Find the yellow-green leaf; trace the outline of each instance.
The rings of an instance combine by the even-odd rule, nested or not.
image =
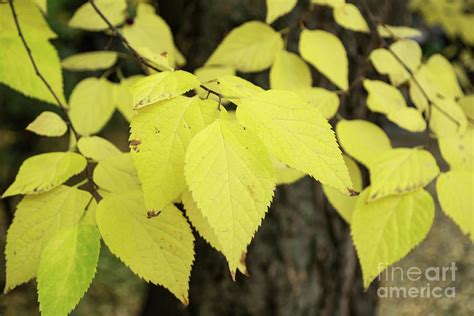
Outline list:
[[[316,108],[307,103],[296,94],[288,91],[270,90],[242,100],[237,109],[237,118],[244,126],[256,133],[268,149],[277,159],[291,167],[310,175],[324,184],[334,187],[347,194],[352,191],[352,184],[333,131],[327,121]]]
[[[123,29],[123,34],[132,47],[161,70],[172,70],[177,66],[185,64],[186,60],[175,45],[171,30],[165,21],[159,16],[155,14],[155,9],[151,4],[145,3],[139,3],[137,9],[137,16],[135,17],[133,25],[125,25]]]
[[[334,35],[325,31],[319,30],[303,30],[300,37],[299,50],[302,57],[310,63],[338,87],[343,90],[347,90],[349,86],[348,81],[349,64],[345,48],[341,41]]]
[[[327,119],[334,117],[338,110],[340,103],[339,98],[337,94],[331,91],[318,87],[312,87],[314,88],[298,89],[293,91],[298,94],[310,104],[319,110],[320,113]]]
[[[184,160],[187,147],[191,140],[196,134],[214,121],[219,115],[216,102],[211,100],[202,100],[197,97],[191,98],[181,96],[172,99],[148,106],[139,110],[137,115],[132,120],[130,142],[132,155],[144,193],[147,210],[157,211],[169,204],[186,189],[186,182],[184,176]]]
[[[309,66],[297,55],[287,51],[283,50],[278,53],[270,71],[270,85],[272,89],[287,89],[289,90],[301,88],[309,88],[312,84],[312,78]]]
[[[130,122],[131,118],[135,115],[133,97],[131,93],[131,87],[135,84],[137,80],[138,80],[144,77],[141,75],[135,75],[130,77],[122,79],[119,84],[115,86],[115,103],[118,109],[122,114],[126,120]]]
[[[28,281],[36,276],[42,250],[46,244],[57,231],[63,228],[71,227],[78,223],[82,216],[86,207],[92,196],[86,192],[71,187],[61,186],[48,192],[24,197],[17,206],[14,218],[12,223],[8,230],[5,254],[6,254],[6,278],[5,293],[18,285]]]
[[[30,157],[23,162],[14,182],[4,193],[2,197],[5,197],[20,194],[34,194],[48,191],[58,186],[63,183],[71,177],[83,171],[86,166],[86,159],[82,156],[76,153],[70,152],[51,152]]]
[[[438,199],[444,212],[458,225],[463,233],[468,235],[473,243],[474,241],[474,197],[473,193],[474,183],[474,175],[472,171],[457,170],[453,170],[446,173],[442,173],[437,180],[437,191]]]
[[[468,123],[467,118],[462,109],[453,99],[443,98],[436,98],[434,101],[437,106],[431,106],[431,115],[429,123],[429,126],[432,132],[438,137],[452,136],[461,134],[465,132]]]
[[[398,125],[398,126],[411,132],[423,132],[426,128],[427,124],[420,111],[414,108],[406,107],[399,110],[389,113],[387,116],[388,119]]]
[[[394,112],[407,107],[407,105],[403,96],[399,90],[395,87],[382,81],[365,79],[363,82],[363,86],[368,93],[367,104],[368,108],[372,111],[387,114]]]
[[[373,123],[363,120],[343,120],[338,123],[336,127],[336,131],[339,142],[346,153],[366,166],[369,167],[371,163],[376,157],[392,148],[389,138],[382,129]]]
[[[106,124],[111,117],[115,109],[114,90],[115,88],[113,84],[105,79],[88,78],[79,82],[75,87],[71,94],[70,101],[69,116],[75,128],[80,135],[87,136],[98,133]]]
[[[201,83],[206,87],[214,91],[219,92],[220,88],[217,79],[220,77],[227,76],[231,76],[235,75],[235,69],[230,67],[222,66],[210,66],[208,67],[204,67],[196,69],[194,73]],[[198,95],[202,98],[209,98],[213,100],[218,101],[218,96],[209,93],[200,87],[196,89]],[[222,103],[225,100],[221,100]]]
[[[439,147],[443,158],[449,165],[451,169],[463,169],[471,171],[474,171],[474,128],[471,124],[466,130],[467,131],[463,134],[448,136],[439,138]]]
[[[93,52],[89,52],[81,53],[70,56],[66,58],[62,61],[62,67],[67,70],[74,71],[91,71],[96,70],[107,69],[113,66],[116,62],[118,57],[118,53],[113,51],[95,51]]]
[[[354,196],[348,196],[343,194],[337,190],[328,186],[323,185],[323,189],[324,193],[328,199],[331,204],[345,221],[349,223],[351,222],[352,212],[353,214],[358,197]],[[362,190],[362,177],[361,172],[356,162],[349,157],[343,154],[343,156],[345,163],[348,168],[351,179],[355,189],[359,192]]]
[[[39,135],[51,137],[58,137],[64,135],[67,131],[68,127],[61,117],[57,114],[53,112],[48,111],[44,111],[32,122],[25,128],[28,130]]]
[[[434,203],[432,197],[425,191],[421,189],[411,193],[398,196],[387,197],[373,202],[366,202],[371,188],[369,186],[359,197],[351,220],[351,232],[362,270],[364,287],[368,288],[373,279],[387,268],[405,256],[425,238],[432,225],[434,217]]]
[[[241,256],[246,250],[262,220],[272,199],[275,185],[275,177],[269,156],[265,148],[257,137],[234,121],[219,119],[203,130],[192,139],[186,153],[185,168],[186,179],[193,197],[202,213],[215,233],[216,237],[229,264],[230,271],[233,275],[239,265]]]
[[[52,315],[68,315],[78,303],[89,287],[94,277],[99,258],[100,248],[100,234],[96,227],[92,225],[76,225],[76,226],[62,230],[54,235],[46,245],[42,253],[40,264],[38,270],[38,298],[40,305],[41,315],[45,316]]]
[[[421,64],[422,51],[418,43],[412,40],[406,39],[402,39],[392,44],[389,49],[393,52],[392,53],[387,49],[381,48],[374,50],[370,55],[370,60],[374,66],[378,73],[388,75],[392,83],[397,86],[405,82],[410,78],[410,74],[403,66],[400,62],[401,61],[414,73]],[[399,61],[394,55],[398,56]]]
[[[469,95],[465,96],[464,96],[459,99],[458,103],[459,105],[463,110],[466,115],[470,120],[474,121],[474,94]]]
[[[422,34],[420,30],[404,26],[395,26],[389,25],[383,24],[385,25],[378,25],[378,32],[380,36],[389,38],[393,37],[401,39],[406,38],[413,38],[421,36]]]
[[[371,163],[369,167],[370,171],[371,185],[369,200],[376,200],[391,195],[398,195],[417,190],[425,186],[437,177],[440,171],[435,159],[429,151],[416,148],[397,148],[385,152],[377,156]]]
[[[337,23],[342,27],[353,31],[364,32],[368,32],[369,30],[367,23],[359,10],[355,5],[350,3],[343,4],[345,5],[338,6],[334,8],[334,18]]]
[[[121,154],[121,151],[117,147],[107,140],[103,138],[96,136],[89,137],[81,137],[78,142],[77,146],[79,150],[85,157],[98,161],[102,160],[107,159],[115,155]]]
[[[69,26],[73,28],[77,28],[90,31],[100,31],[108,29],[108,26],[101,17],[94,9],[90,3],[86,2],[77,10],[69,21]],[[94,2],[100,10],[111,23],[116,26],[124,22],[126,15],[127,4],[125,0],[94,0]]]
[[[275,171],[276,179],[276,184],[279,185],[286,184],[290,184],[295,182],[304,177],[305,175],[303,172],[296,170],[281,162],[279,160],[272,156],[271,158],[274,171]]]
[[[18,34],[9,4],[0,5],[0,40],[1,44],[0,55],[0,82],[30,97],[34,98],[57,105],[56,101],[45,85],[36,74],[34,69],[31,63],[27,52]],[[59,57],[54,47],[48,40],[57,36],[51,31],[38,7],[30,0],[18,0],[13,3],[17,12],[18,20],[25,38],[27,42],[39,70],[48,81],[52,89],[56,94],[61,102],[64,103],[63,88],[63,81]]]
[[[272,65],[278,52],[283,48],[283,41],[280,34],[264,23],[257,21],[250,21],[232,30],[224,39],[209,58],[205,65],[217,65],[230,66],[239,71],[246,72],[256,72],[264,70]]]
[[[106,159],[101,160],[94,169],[93,178],[94,181],[100,188],[109,192],[117,193],[131,191],[140,190],[140,184],[136,172],[132,157],[131,157],[130,153],[119,153],[121,154],[116,154]]]
[[[265,90],[260,87],[246,80],[236,76],[227,75],[225,76],[219,77],[217,81],[220,93],[233,103],[238,105],[244,99],[256,94],[263,92]]]
[[[329,6],[335,8],[336,8],[345,4],[345,0],[311,0],[311,3],[321,5]]]
[[[122,260],[135,274],[147,281],[165,287],[179,299],[184,305],[188,303],[189,278],[194,257],[193,243],[194,239],[191,229],[181,212],[174,206],[170,205],[162,210],[158,216],[148,218],[141,191],[134,191],[107,195],[99,204],[97,211],[97,222],[102,238],[112,253]]]
[[[183,94],[193,89],[198,87],[200,83],[196,76],[188,72],[179,70],[177,71],[166,71],[145,77],[136,81],[131,90],[133,96],[135,108],[141,108],[150,104],[165,100],[170,99]]]
[[[294,8],[297,3],[297,0],[266,0],[267,8],[266,23],[270,24],[278,18],[288,13]]]

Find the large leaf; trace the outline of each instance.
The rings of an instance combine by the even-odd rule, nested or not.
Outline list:
[[[205,65],[219,65],[230,66],[242,72],[256,72],[261,71],[271,66],[275,59],[276,55],[283,47],[283,41],[280,34],[274,31],[270,26],[258,21],[250,21],[234,29],[227,35],[207,61]]]
[[[25,48],[18,34],[9,4],[2,4],[0,8],[0,82],[30,97],[36,98],[57,105],[56,101],[45,85],[36,74]],[[16,0],[14,4],[20,26],[40,72],[46,78],[52,89],[59,98],[62,103],[64,103],[63,88],[63,81],[59,57],[53,45],[48,40],[57,36],[50,30],[39,9],[31,0]]]
[[[36,276],[41,254],[45,245],[57,231],[63,228],[71,227],[78,223],[81,218],[88,203],[93,197],[86,192],[72,187],[61,186],[51,191],[37,195],[25,196],[18,205],[13,222],[8,230],[6,248],[5,252],[6,256],[6,280],[5,291],[12,289],[16,286],[25,282]]]
[[[175,206],[171,205],[165,208],[156,216],[148,218],[141,191],[133,191],[107,195],[100,203],[97,210],[97,224],[104,241],[111,251],[119,258],[136,274],[145,280],[165,287],[186,305],[188,301],[189,278],[194,257],[193,244],[194,239],[190,228],[185,218]]]
[[[138,114],[132,119],[130,140],[132,157],[133,157],[140,181],[144,190],[145,202],[147,209],[157,211],[169,204],[186,189],[186,182],[184,176],[184,160],[187,147],[193,137],[218,117],[217,102],[209,100],[202,100],[197,97],[192,98],[180,97],[165,101],[140,109]]]
[[[234,121],[219,119],[196,135],[192,140],[186,153],[185,171],[187,183],[198,206],[214,231],[217,239],[228,262],[230,270],[234,274],[239,264],[239,260],[253,237],[265,214],[273,196],[273,190],[275,186],[275,177],[269,156],[265,148],[257,137]]]
[[[100,234],[96,227],[92,225],[76,225],[76,226],[62,230],[55,234],[46,245],[42,253],[40,264],[38,270],[38,298],[40,305],[41,314],[44,316],[53,315],[68,315],[74,308],[88,289],[96,272],[96,268],[98,263],[100,250]]]
[[[4,193],[2,197],[12,196],[18,194],[34,194],[48,191],[58,186],[63,183],[71,177],[83,171],[87,163],[85,158],[77,153],[67,152],[54,152],[37,155],[29,158],[23,162],[14,182]]]
[[[132,157],[131,157],[130,153],[120,153],[99,161],[99,162],[94,170],[93,177],[94,181],[100,188],[110,192],[116,193],[129,191],[140,190],[140,184],[136,172]]]
[[[370,186],[360,195],[354,212],[352,216],[351,229],[353,239],[362,269],[364,287],[367,288],[375,277],[388,267],[402,258],[425,238],[432,225],[434,217],[434,203],[432,197],[425,191],[421,189],[404,195],[388,197],[372,202],[367,202]]]
[[[325,31],[319,30],[304,30],[301,34],[299,45],[299,49],[302,57],[310,63],[332,82],[342,90],[347,90],[349,86],[348,80],[349,66],[346,51],[341,41],[334,35]]]
[[[242,100],[237,110],[237,119],[246,127],[256,133],[268,149],[277,159],[291,167],[310,175],[323,183],[333,187],[347,194],[353,190],[351,181],[333,131],[327,121],[318,110],[306,102],[294,93],[286,91],[270,90]]]
[[[429,151],[416,148],[397,148],[385,152],[378,156],[370,165],[371,188],[370,193],[369,200],[374,200],[382,198],[389,195],[398,195],[417,190],[425,186],[437,177],[440,171],[435,159]]]
[[[110,158],[111,157],[120,154],[121,152],[117,147],[107,140],[98,136],[91,136],[87,137],[81,137],[78,141],[77,146],[79,150],[85,157],[98,161]]]
[[[474,197],[473,193],[474,183],[474,174],[472,171],[458,170],[453,170],[446,173],[442,173],[437,180],[437,195],[443,211],[458,225],[463,233],[468,235],[473,243],[474,241]]]

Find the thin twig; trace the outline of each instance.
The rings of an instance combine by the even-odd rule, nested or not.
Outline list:
[[[107,25],[112,34],[118,37],[121,41],[123,45],[126,49],[130,51],[140,64],[156,71],[160,73],[160,70],[151,64],[145,57],[141,56],[139,52],[133,48],[127,39],[111,22],[104,14],[96,4],[94,0],[88,0],[88,1],[96,12]],[[201,84],[200,87],[209,93],[215,95],[219,98],[223,98],[224,96],[217,92],[212,90]]]
[[[376,19],[370,9],[366,1],[367,0],[359,0],[362,6],[362,8],[368,18],[367,23],[369,27],[370,33],[378,39],[384,48],[386,48],[389,52],[398,62],[409,74],[411,79],[419,89],[430,105],[434,107],[444,115],[450,120],[459,126],[461,124],[452,116],[431,99],[416,77],[414,73],[405,63],[390,47],[386,40],[380,35],[378,31]]]
[[[40,71],[34,58],[31,49],[28,44],[26,40],[22,31],[13,1],[15,0],[9,0],[8,2],[11,10],[16,28],[19,36],[31,62],[36,74],[47,88],[57,103],[59,107],[63,112],[67,123],[76,140],[78,140],[80,136],[73,126],[72,122],[68,114],[68,109],[66,105],[62,103],[58,96],[54,91],[49,83]],[[97,191],[95,184],[92,178],[86,170],[85,175],[88,180],[91,184],[92,188],[90,192],[93,197],[98,201],[102,198]]]

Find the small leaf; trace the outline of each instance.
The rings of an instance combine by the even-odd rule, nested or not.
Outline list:
[[[87,78],[78,83],[72,92],[70,99],[70,103],[69,116],[75,128],[80,135],[87,136],[97,133],[104,127],[111,117],[115,109],[114,90],[115,88],[113,84],[105,79]]]
[[[335,7],[334,12],[334,18],[337,23],[342,27],[353,31],[362,32],[368,32],[369,30],[367,23],[357,7],[354,4],[348,3],[340,6]]]
[[[294,93],[287,91],[270,90],[243,100],[237,109],[237,119],[247,128],[257,134],[268,149],[278,160],[295,169],[310,175],[322,183],[336,188],[347,195],[352,189],[350,178],[332,129],[327,121],[316,108],[307,103]]]
[[[107,140],[103,138],[96,136],[92,136],[88,137],[81,137],[78,142],[77,146],[82,155],[88,158],[98,161],[102,160],[107,159],[115,155],[121,154],[121,151],[117,147]]]
[[[432,197],[425,191],[421,189],[405,195],[388,197],[372,202],[367,202],[368,195],[371,190],[369,186],[359,197],[352,217],[351,232],[360,263],[362,268],[364,288],[368,288],[373,279],[387,268],[405,256],[425,238],[432,225],[434,217],[434,203]]]
[[[186,153],[185,166],[186,179],[193,197],[202,213],[215,233],[217,239],[228,262],[230,271],[233,275],[239,265],[241,255],[245,252],[264,216],[272,199],[275,185],[275,177],[269,156],[265,148],[257,137],[234,121],[218,119],[194,137],[191,142]]]
[[[278,185],[287,184],[291,184],[297,181],[305,176],[303,172],[296,170],[283,163],[279,161],[274,157],[272,156],[271,158],[274,171],[275,171],[276,179],[276,184]]]
[[[94,9],[90,3],[84,3],[73,15],[69,22],[69,26],[73,28],[77,28],[90,31],[100,31],[108,29],[108,26],[101,17]],[[127,8],[127,4],[125,0],[93,0],[99,9],[114,26],[116,26],[124,22],[126,16],[125,12]]]
[[[299,49],[302,57],[310,63],[316,68],[332,82],[342,90],[347,90],[349,86],[348,81],[349,64],[345,48],[341,41],[334,35],[325,31],[319,30],[303,30],[301,34],[299,45]]]
[[[266,23],[270,24],[276,20],[278,18],[288,13],[293,10],[297,3],[297,0],[266,0],[267,8]]]
[[[132,158],[130,153],[119,153],[100,161],[94,169],[93,178],[94,182],[102,189],[115,193],[130,191],[140,190],[140,185]]]
[[[373,123],[363,120],[343,120],[338,123],[336,127],[336,131],[339,142],[346,153],[363,164],[367,167],[370,167],[372,161],[378,156],[392,148],[390,140],[382,129]]]
[[[58,137],[64,135],[67,131],[68,128],[66,124],[60,116],[54,112],[44,111],[32,122],[26,127],[26,129],[39,135],[51,137]]]
[[[184,304],[188,304],[189,278],[194,257],[193,244],[194,240],[191,229],[182,214],[175,206],[171,205],[165,208],[156,216],[148,218],[141,191],[133,191],[108,195],[100,201],[97,211],[97,224],[104,241],[112,253],[120,259],[136,274],[148,282],[164,286]]]
[[[241,72],[256,72],[264,70],[272,65],[278,52],[283,49],[283,41],[280,34],[274,31],[271,27],[264,23],[257,21],[250,21],[234,29],[227,35],[207,61],[205,66],[215,65],[228,66],[232,67]]]
[[[329,6],[335,8],[336,8],[345,4],[345,0],[311,0],[311,3],[321,5]]]
[[[474,241],[474,197],[471,190],[474,188],[474,175],[472,171],[458,170],[453,170],[446,173],[442,173],[438,178],[436,187],[437,189],[438,199],[444,212],[458,225],[463,233],[468,235],[473,243]]]
[[[5,252],[6,256],[6,278],[5,293],[18,285],[26,282],[36,276],[37,270],[39,265],[41,253],[45,245],[56,232],[61,229],[71,227],[78,223],[82,216],[87,205],[92,197],[89,193],[71,187],[61,186],[48,192],[24,197],[17,206],[14,218],[12,223],[8,230],[6,246]]]
[[[270,85],[272,89],[287,89],[289,90],[301,88],[310,88],[312,84],[312,78],[309,66],[297,55],[287,51],[283,50],[278,53],[270,71]]]
[[[459,104],[452,99],[442,98],[436,98],[434,101],[437,106],[431,106],[431,115],[429,123],[429,126],[432,132],[438,137],[444,137],[458,135],[464,133],[468,124],[467,118]]]
[[[115,103],[118,109],[122,114],[129,123],[135,114],[133,97],[131,93],[131,88],[136,82],[138,80],[144,77],[143,75],[135,75],[130,77],[122,79],[118,85],[115,85]]]
[[[355,208],[358,198],[359,197],[353,196],[348,196],[343,194],[337,190],[328,186],[323,185],[323,189],[324,193],[328,199],[331,204],[346,222],[350,223],[351,221],[352,214]],[[347,156],[343,155],[345,163],[348,168],[351,179],[355,189],[359,192],[362,190],[362,177],[361,172],[356,162]]]
[[[46,245],[42,253],[38,273],[38,298],[40,305],[41,314],[45,316],[52,315],[67,315],[73,310],[87,290],[94,277],[99,258],[100,248],[100,235],[96,227],[92,225],[76,225],[76,226],[59,231],[52,237]]]
[[[406,107],[394,112],[389,113],[387,116],[388,119],[398,125],[398,126],[411,132],[423,132],[426,128],[427,124],[420,111],[414,108]]]
[[[382,198],[389,195],[398,195],[417,190],[425,186],[437,177],[440,171],[435,159],[428,151],[415,148],[397,148],[385,152],[377,156],[371,163],[369,167],[371,176],[371,187],[369,200],[374,200]]]
[[[420,30],[404,26],[395,26],[389,25],[383,24],[385,25],[378,25],[378,32],[380,36],[388,38],[392,38],[393,37],[402,39],[407,38],[412,38],[419,37],[423,34]]]
[[[367,79],[363,81],[363,85],[365,89],[368,93],[367,104],[368,108],[372,111],[381,113],[386,114],[392,113],[407,107],[407,105],[403,96],[399,90],[395,87],[391,85],[381,81],[375,80],[369,80]]]
[[[179,70],[177,71],[166,71],[145,77],[136,81],[131,90],[133,96],[135,109],[141,108],[150,104],[165,100],[170,99],[185,93],[190,90],[197,88],[200,84],[199,80],[193,74]]]
[[[62,61],[62,67],[67,70],[72,71],[91,71],[96,70],[107,69],[111,67],[116,63],[118,56],[118,52],[108,51],[96,51],[92,52],[87,52],[73,55],[66,58]]]
[[[14,182],[4,193],[2,198],[19,194],[35,194],[48,191],[58,186],[63,183],[71,177],[83,171],[86,166],[86,159],[82,156],[76,153],[68,152],[51,152],[30,157],[26,160],[22,164]]]
[[[186,150],[192,138],[203,129],[214,121],[219,115],[216,102],[209,100],[202,100],[197,97],[191,98],[179,96],[173,99],[165,101],[142,108],[132,120],[130,142],[132,155],[144,193],[145,203],[148,211],[157,211],[171,203],[176,198],[186,189],[186,183],[184,175],[184,162]]]
[[[383,48],[375,49],[370,55],[370,60],[374,66],[378,73],[388,75],[392,83],[397,86],[405,82],[410,78],[410,74],[399,61],[401,60],[412,72],[416,72],[421,63],[422,51],[418,43],[412,40],[404,39],[392,44],[389,49],[393,52],[393,54],[388,50]],[[399,60],[393,55],[394,53],[400,60]]]

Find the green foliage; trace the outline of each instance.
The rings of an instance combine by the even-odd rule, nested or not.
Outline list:
[[[70,56],[62,61],[62,68],[72,71],[108,69],[102,77],[86,77],[74,87],[68,104],[64,101],[60,61],[50,40],[56,37],[47,24],[40,10],[46,11],[45,1],[39,2],[41,9],[29,0],[16,0],[0,7],[0,81],[25,95],[58,105],[62,115],[47,111],[40,114],[26,129],[43,136],[61,136],[69,132],[70,151],[45,153],[31,157],[23,163],[13,184],[3,193],[3,197],[23,194],[8,232],[6,251],[6,291],[37,277],[41,313],[45,315],[67,315],[78,303],[94,277],[100,250],[100,240],[137,275],[147,281],[164,286],[184,304],[188,303],[189,280],[194,256],[194,238],[192,228],[226,258],[232,277],[239,271],[246,274],[245,258],[248,248],[270,205],[277,185],[290,184],[307,175],[321,182],[327,199],[350,226],[362,270],[365,288],[384,269],[402,258],[424,239],[431,227],[434,215],[434,200],[424,188],[435,180],[438,199],[444,212],[472,239],[474,235],[473,214],[474,158],[473,96],[464,94],[457,68],[441,55],[434,55],[424,61],[420,45],[411,38],[420,34],[418,30],[402,26],[396,27],[365,20],[358,7],[343,0],[312,0],[311,5],[329,7],[337,24],[348,31],[377,37],[385,45],[370,52],[369,60],[380,77],[348,79],[358,65],[351,60],[344,44],[336,35],[324,30],[299,29],[299,55],[285,47],[284,31],[277,32],[268,24],[291,12],[297,2],[293,0],[267,0],[267,23],[256,21],[247,22],[230,31],[203,65],[192,73],[177,69],[185,64],[185,59],[176,47],[170,28],[150,4],[111,0],[87,1],[76,11],[69,22],[69,26],[89,31],[103,31],[118,38],[145,73],[125,78],[117,71],[118,83],[106,79],[123,52],[97,51]],[[443,158],[451,169],[441,172],[433,155],[423,148],[393,148],[389,138],[382,128],[366,120],[346,120],[340,115],[349,113],[346,96],[356,89],[359,79],[367,93],[366,106],[368,111],[379,113],[407,132],[429,131],[437,140]],[[117,109],[130,124],[130,152],[122,152],[108,140],[98,136]],[[236,73],[260,72],[269,69],[269,91],[240,77]],[[329,81],[325,87],[314,87],[311,65]],[[127,9],[137,9],[134,24],[124,24]],[[455,30],[467,41],[464,26]],[[337,140],[329,119],[336,121]],[[369,171],[369,177],[365,177],[359,163]],[[175,206],[183,203],[186,216]],[[35,66],[47,84],[35,74]]]

